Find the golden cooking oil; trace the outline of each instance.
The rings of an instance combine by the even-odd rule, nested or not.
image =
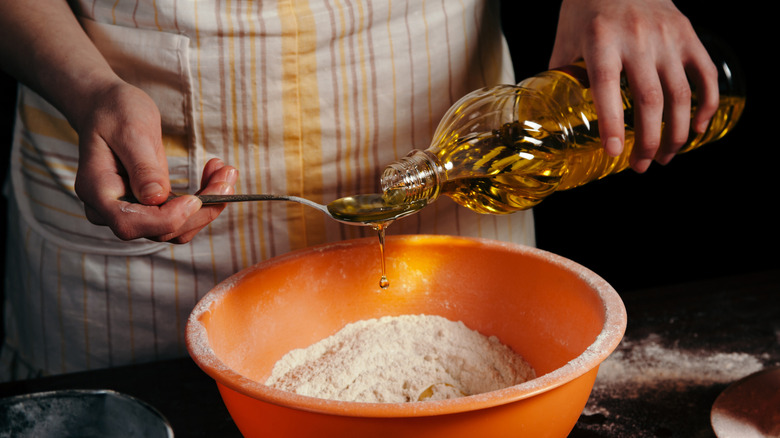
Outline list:
[[[381,289],[387,289],[390,284],[386,274],[385,243],[385,230],[394,220],[414,213],[424,207],[427,201],[423,199],[414,201],[405,202],[403,193],[389,190],[379,194],[356,195],[340,198],[328,204],[327,209],[331,216],[343,222],[368,225],[378,234],[381,266],[381,276],[378,284]]]
[[[537,204],[555,191],[573,188],[625,169],[634,143],[633,105],[628,84],[624,81],[621,87],[626,130],[624,152],[616,157],[608,156],[601,145],[597,117],[584,63],[574,65],[541,73],[523,81],[516,86],[504,85],[481,89],[468,94],[451,107],[438,126],[431,145],[426,151],[414,150],[406,157],[386,167],[382,176],[383,190],[404,194],[403,202],[423,200],[428,204],[444,193],[460,204],[480,213],[502,214],[527,209]],[[700,134],[693,131],[680,153],[689,151],[720,138],[732,130],[742,114],[745,103],[744,90],[727,63],[721,61],[721,93],[720,104],[706,131]],[[694,90],[692,115],[696,109],[696,99]]]
[[[379,287],[382,289],[387,289],[390,285],[389,281],[386,274],[386,267],[385,244],[385,231],[390,222],[384,222],[375,224],[371,227],[377,232],[379,243],[380,256],[381,270],[381,274],[379,282]]]
[[[403,194],[392,190],[388,190],[382,193],[354,195],[341,198],[329,203],[326,207],[332,217],[343,222],[374,226],[381,223],[390,222],[416,212],[425,206],[425,200],[405,202]]]

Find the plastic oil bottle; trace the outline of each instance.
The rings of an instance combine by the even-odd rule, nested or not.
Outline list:
[[[458,203],[480,213],[502,214],[530,208],[555,191],[569,189],[623,170],[627,167],[634,140],[632,99],[626,81],[621,85],[626,129],[624,152],[616,157],[608,156],[601,146],[597,117],[588,85],[586,67],[581,63],[544,72],[520,82],[517,86],[503,85],[477,90],[465,96],[450,108],[439,124],[430,147],[425,150],[414,150],[404,158],[386,167],[380,180],[386,195],[392,194],[392,203],[432,202],[444,193]],[[721,54],[710,49],[710,53],[719,70],[720,104],[706,131],[700,134],[693,131],[680,153],[689,151],[720,138],[734,128],[745,106],[744,84],[733,62],[726,62]],[[696,108],[696,98],[694,89],[692,115]]]

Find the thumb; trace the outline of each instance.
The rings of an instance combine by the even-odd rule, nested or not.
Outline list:
[[[127,174],[130,187],[135,198],[143,204],[150,205],[159,205],[167,200],[171,191],[168,170],[167,161],[161,139],[137,142],[134,147],[124,150],[118,157]]]
[[[108,141],[109,145],[124,169],[132,192],[136,199],[145,205],[159,205],[166,201],[171,191],[166,154],[162,141],[160,116],[156,106],[144,93],[137,93],[127,100],[123,111],[118,115],[116,129],[111,132],[114,141]]]
[[[158,205],[166,201],[170,192],[170,185],[167,161],[162,140],[161,119],[157,106],[144,91],[123,82],[98,90],[86,100],[82,117],[75,117],[74,125],[79,133],[79,164],[76,181],[76,190],[80,198],[93,209],[105,213],[111,209],[107,203],[131,192],[141,204]]]

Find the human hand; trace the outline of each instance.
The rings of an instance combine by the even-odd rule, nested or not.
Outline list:
[[[79,135],[80,146],[79,163],[76,180],[76,193],[84,203],[87,218],[91,223],[108,226],[120,239],[127,240],[140,238],[177,243],[189,242],[198,231],[216,218],[225,205],[203,206],[195,196],[181,196],[166,203],[171,190],[164,148],[162,143],[159,111],[154,103],[143,91],[120,81],[103,88],[98,87],[78,106],[82,109],[72,121]],[[200,193],[231,194],[237,177],[236,169],[223,163],[216,158],[205,165]],[[130,192],[141,204],[129,203],[118,199]]]
[[[635,143],[629,162],[632,168],[638,172],[646,171],[653,159],[662,164],[667,164],[687,141],[690,127],[700,133],[705,131],[718,106],[719,96],[716,68],[688,20],[673,4],[671,0],[563,0],[550,67],[555,68],[583,58],[586,63],[603,145],[608,155],[617,156],[623,151],[625,139],[623,108],[619,87],[621,71],[627,76],[635,107]],[[699,107],[691,120],[691,83],[695,88]]]
[[[3,69],[41,95],[62,113],[79,134],[79,162],[75,186],[76,193],[84,203],[86,216],[92,223],[108,226],[119,238],[127,240],[140,238],[181,243],[189,241],[202,228],[216,218],[224,206],[201,207],[200,201],[193,196],[185,196],[166,202],[171,189],[162,138],[159,109],[146,93],[121,80],[85,33],[67,2],[55,0],[41,0],[33,2],[0,2],[0,57]],[[202,193],[230,194],[237,177],[236,169],[213,159],[204,167]],[[130,193],[142,204],[131,204],[118,199]]]

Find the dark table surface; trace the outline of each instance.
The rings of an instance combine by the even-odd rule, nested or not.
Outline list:
[[[780,269],[717,279],[628,292],[622,295],[628,311],[628,326],[623,342],[602,365],[590,399],[570,437],[682,437],[687,438],[714,437],[709,418],[711,407],[716,398],[730,383],[759,370],[780,364],[780,308],[777,304],[780,293]],[[156,407],[169,420],[177,437],[236,437],[240,435],[223,404],[213,381],[188,358],[110,369],[76,373],[0,384],[0,397],[60,389],[109,389],[132,395]]]

